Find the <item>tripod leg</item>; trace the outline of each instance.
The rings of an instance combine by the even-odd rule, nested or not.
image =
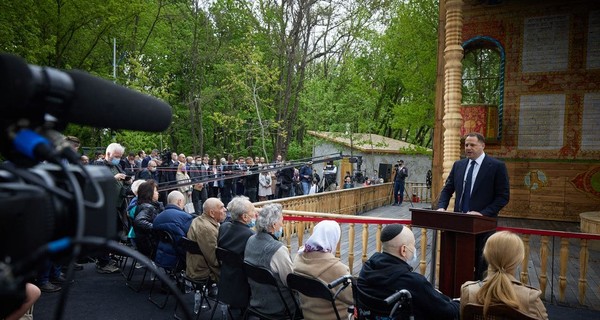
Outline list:
[[[411,205],[411,207],[415,208],[414,207],[414,206],[411,195],[407,193],[409,192],[406,189],[405,187],[405,193],[407,196]]]

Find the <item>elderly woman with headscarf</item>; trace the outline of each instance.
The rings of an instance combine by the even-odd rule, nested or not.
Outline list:
[[[325,283],[329,283],[344,275],[350,275],[348,266],[344,265],[334,254],[340,239],[341,230],[337,222],[329,220],[325,220],[318,223],[313,230],[313,234],[309,237],[304,246],[300,248],[297,256],[294,261],[294,272],[302,275],[306,275],[320,280]],[[325,300],[316,298],[312,298],[301,295],[301,306],[305,319],[336,319],[336,315],[329,302]],[[345,314],[348,306],[353,304],[352,291],[350,286],[341,292],[336,301],[336,306],[340,315]],[[331,289],[334,294],[338,289]]]

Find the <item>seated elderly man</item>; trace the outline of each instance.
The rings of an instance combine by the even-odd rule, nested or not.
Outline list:
[[[155,219],[153,223],[153,229],[157,231],[167,231],[172,237],[175,243],[179,243],[180,239],[186,236],[194,217],[183,211],[185,203],[185,196],[180,192],[176,190],[169,193],[167,197],[167,205],[164,211],[159,214]],[[185,253],[180,246],[173,246],[161,241],[158,245],[155,260],[158,265],[168,268],[183,267],[185,260]]]
[[[253,265],[266,268],[272,271],[280,288],[283,288],[282,292],[291,313],[296,313],[296,304],[290,291],[287,287],[286,279],[288,274],[293,272],[293,264],[287,249],[278,239],[282,236],[283,224],[282,206],[279,204],[268,204],[262,208],[258,216],[256,228],[257,233],[248,239],[245,250],[244,261]],[[275,299],[278,295],[277,291],[271,286],[260,284],[248,278],[251,291],[250,306],[256,309],[262,313],[276,318],[286,316],[286,310],[284,305]]]
[[[247,241],[254,233],[251,228],[255,226],[256,222],[256,210],[254,206],[247,197],[241,196],[232,198],[227,207],[233,221],[221,224],[218,237],[218,247],[225,249],[239,256],[240,260],[243,260]],[[227,304],[233,309],[245,310],[248,305],[250,291],[246,275],[242,267],[224,263],[221,266],[221,275],[219,283],[218,300]]]
[[[399,290],[405,289],[411,292],[414,317],[416,319],[459,319],[459,304],[435,289],[424,276],[413,271],[411,264],[418,262],[414,235],[410,229],[400,224],[392,224],[383,228],[380,238],[383,252],[374,254],[363,266],[357,281],[358,288],[364,293],[382,300]],[[399,308],[396,316],[402,316],[403,309]],[[358,292],[360,300],[362,292]]]
[[[203,214],[195,218],[192,222],[187,235],[190,240],[197,242],[201,251],[204,256],[187,253],[186,266],[186,274],[193,279],[203,279],[210,276],[211,280],[215,282],[219,281],[220,270],[218,262],[216,258],[216,253],[218,230],[220,224],[226,217],[226,209],[223,203],[217,198],[210,198],[203,204]]]

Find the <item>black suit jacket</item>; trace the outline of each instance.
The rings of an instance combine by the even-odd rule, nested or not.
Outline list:
[[[242,268],[237,267],[233,267],[229,265],[223,264],[220,270],[220,275],[218,296],[219,300],[224,302],[235,308],[243,308],[248,306],[250,290],[245,272]],[[246,244],[248,239],[254,232],[247,226],[237,221],[223,223],[220,225],[217,245],[221,248],[226,249],[240,256],[241,260],[243,261]]]
[[[496,217],[501,209],[508,203],[510,194],[509,181],[506,167],[504,163],[496,159],[486,155],[483,160],[472,189],[470,201],[470,211],[479,211],[483,216]],[[465,173],[470,159],[463,159],[455,162],[443,188],[438,201],[438,207],[447,209],[452,194],[455,194],[455,201],[454,212],[460,212],[461,197],[463,194],[463,186]]]

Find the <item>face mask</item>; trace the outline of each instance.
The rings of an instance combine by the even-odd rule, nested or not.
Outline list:
[[[279,230],[277,230],[274,234],[275,238],[280,238],[282,236],[283,232],[283,227],[280,227]]]
[[[119,158],[114,157],[116,158],[112,158],[111,162],[112,164],[117,165],[119,164],[121,159]]]
[[[256,218],[254,218],[246,225],[250,228],[253,228],[256,224]]]
[[[148,170],[152,171],[150,172],[154,172],[158,169],[156,167],[152,167]]]
[[[415,247],[415,250],[413,254],[413,257],[408,261],[407,262],[410,266],[415,267],[417,266],[419,262],[418,258],[418,254]]]

